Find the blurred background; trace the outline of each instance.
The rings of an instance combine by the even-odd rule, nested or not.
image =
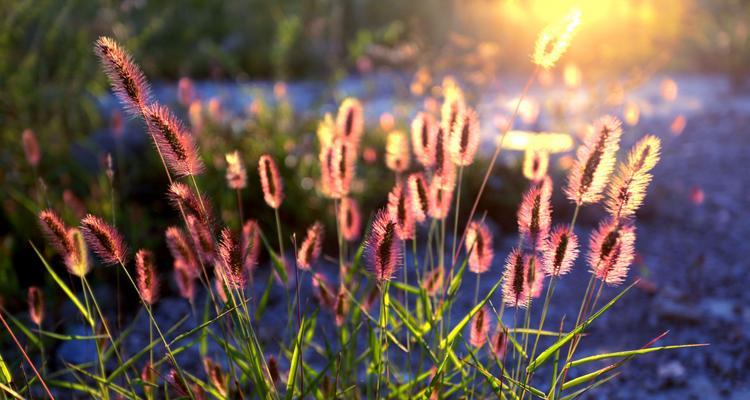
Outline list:
[[[633,331],[643,321],[648,332],[672,327],[680,341],[714,342],[713,352],[690,352],[675,361],[668,355],[651,358],[645,373],[630,367],[624,378],[648,382],[622,398],[634,398],[638,390],[675,396],[709,392],[704,398],[750,395],[741,375],[749,367],[750,299],[746,290],[748,261],[737,250],[747,248],[750,195],[739,189],[750,187],[750,179],[742,171],[750,153],[750,0],[355,0],[205,0],[163,1],[5,0],[0,5],[0,300],[11,309],[21,309],[27,285],[43,285],[45,276],[27,242],[43,243],[35,220],[39,208],[53,207],[72,225],[87,211],[115,219],[130,243],[157,249],[165,271],[169,263],[161,232],[176,219],[164,200],[165,176],[140,123],[124,117],[92,52],[93,43],[101,34],[113,37],[129,51],[152,83],[156,98],[174,108],[195,133],[208,169],[201,182],[226,221],[233,220],[235,194],[224,188],[225,153],[239,148],[248,167],[250,188],[242,193],[252,215],[271,227],[273,214],[263,208],[253,164],[262,152],[271,152],[282,165],[289,207],[282,213],[286,225],[299,232],[330,205],[314,194],[318,175],[315,132],[319,120],[349,95],[363,100],[366,120],[365,159],[354,189],[367,211],[383,203],[391,177],[381,162],[385,132],[407,128],[416,111],[439,108],[441,81],[454,75],[481,116],[483,140],[491,149],[498,130],[506,121],[532,68],[530,54],[539,31],[577,5],[583,13],[582,23],[567,54],[553,70],[540,74],[521,108],[516,129],[565,132],[576,141],[583,125],[605,112],[620,116],[626,122],[625,149],[646,133],[654,133],[664,140],[664,156],[639,221],[639,261],[634,273],[646,281],[630,312],[611,322],[621,332]],[[527,184],[521,173],[523,143],[504,154],[480,206],[494,222],[496,231],[512,241],[517,203]],[[559,188],[573,156],[569,147],[553,157],[549,169]],[[487,150],[464,179],[469,193],[477,192],[488,157]],[[25,157],[21,137],[27,129],[35,135],[42,153],[38,164]],[[582,229],[590,229],[601,216],[600,210],[584,210]],[[563,218],[573,210],[557,193],[556,217]],[[690,368],[704,372],[688,382]]]

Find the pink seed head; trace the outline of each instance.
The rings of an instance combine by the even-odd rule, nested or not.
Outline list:
[[[505,356],[507,349],[507,344],[508,340],[506,331],[502,324],[498,324],[496,331],[491,340],[491,350],[494,354],[495,358],[496,356],[498,360],[503,360]]]
[[[192,240],[192,244],[195,246],[196,252],[200,260],[204,264],[212,264],[215,260],[216,255],[214,239],[211,230],[194,215],[188,214],[186,217],[188,231]]]
[[[247,174],[239,152],[237,150],[226,154],[225,157],[227,163],[226,178],[229,188],[237,190],[245,188],[247,183]]]
[[[154,257],[153,253],[144,249],[140,249],[135,256],[135,261],[137,280],[137,285],[142,299],[147,303],[151,305],[155,303],[158,298],[159,292],[159,285]]]
[[[392,278],[395,272],[401,256],[400,252],[401,244],[396,231],[396,224],[390,217],[389,213],[386,209],[382,209],[377,212],[374,218],[370,232],[366,242],[366,249],[368,256],[370,269],[375,276],[376,281],[381,285]]]
[[[412,147],[416,158],[425,168],[429,168],[433,166],[435,162],[435,145],[437,137],[437,131],[434,118],[429,114],[425,112],[420,112],[413,120],[411,126],[411,135]]]
[[[174,260],[180,262],[182,266],[190,272],[193,278],[197,278],[200,273],[200,265],[193,244],[188,239],[183,230],[174,226],[166,228],[165,235],[168,248]]]
[[[235,289],[241,289],[245,287],[247,279],[245,272],[245,258],[247,253],[243,248],[242,239],[234,232],[228,228],[224,228],[221,232],[221,238],[218,251],[224,276],[227,284]]]
[[[469,343],[476,348],[481,348],[485,344],[490,327],[490,314],[488,311],[487,307],[483,307],[476,313],[472,319],[470,327],[470,338]]]
[[[315,222],[312,226],[308,228],[305,239],[300,246],[297,256],[297,262],[300,269],[305,270],[310,270],[312,265],[319,257],[321,253],[324,230],[323,225],[319,222]]]
[[[204,166],[198,152],[192,136],[184,127],[181,121],[166,107],[156,103],[145,108],[143,112],[149,131],[156,145],[163,156],[164,160],[171,171],[177,176],[200,175],[204,170]]]
[[[408,191],[415,221],[420,222],[424,222],[429,212],[430,202],[430,192],[424,175],[420,172],[409,175],[407,181]]]
[[[336,301],[336,296],[332,290],[332,287],[325,276],[319,273],[315,272],[312,276],[312,282],[316,297],[321,306],[330,310],[334,309]]]
[[[277,209],[280,207],[283,199],[283,192],[282,183],[278,168],[271,155],[265,154],[260,157],[258,164],[261,185],[265,201],[270,208]]]
[[[503,300],[507,306],[525,308],[528,306],[528,295],[527,286],[525,282],[525,274],[526,260],[519,248],[514,248],[507,258],[503,275],[503,282],[502,286],[503,296]]]
[[[479,146],[480,138],[480,130],[478,118],[476,112],[469,108],[462,116],[462,123],[454,125],[454,129],[451,133],[450,152],[454,163],[459,166],[467,166],[473,163],[477,151]]]
[[[627,162],[620,164],[617,173],[614,177],[608,189],[608,197],[605,205],[607,210],[613,218],[618,219],[632,217],[642,204],[645,197],[647,188],[652,179],[651,169],[658,163],[660,156],[660,140],[655,136],[647,135],[632,148],[628,156]]]
[[[242,247],[246,254],[244,258],[245,260],[244,267],[249,274],[254,270],[257,264],[261,248],[261,232],[260,227],[257,221],[252,219],[246,221],[242,228]]]
[[[63,257],[65,257],[75,251],[75,247],[73,242],[68,234],[69,229],[58,215],[52,209],[47,209],[40,212],[39,215],[40,226],[49,244]]]
[[[211,226],[213,222],[213,218],[210,211],[210,205],[207,198],[203,196],[199,196],[186,185],[179,182],[175,182],[170,185],[167,195],[171,203],[177,212],[181,212],[180,209],[187,214],[194,216],[207,227]]]
[[[429,216],[435,219],[440,220],[445,219],[450,211],[453,195],[453,187],[446,188],[442,183],[439,177],[435,176],[430,183],[429,190]]]
[[[567,226],[562,225],[555,228],[544,247],[542,263],[546,274],[559,277],[568,273],[571,269],[579,253],[579,247],[577,235]]]
[[[479,274],[486,272],[490,268],[494,256],[493,247],[493,239],[488,227],[485,224],[478,221],[473,221],[469,226],[466,236],[465,244],[467,253],[469,254],[468,265],[470,271]]]
[[[346,98],[340,105],[336,118],[336,125],[338,136],[341,137],[357,146],[362,136],[364,126],[363,109],[361,103],[355,98]]]
[[[517,215],[518,219],[519,231],[524,238],[535,248],[540,248],[548,237],[551,221],[551,205],[552,183],[550,177],[546,177],[538,184],[533,186],[524,194],[522,202]]]
[[[347,241],[353,241],[359,238],[361,229],[361,213],[357,201],[349,197],[344,197],[341,202],[339,212],[339,220],[342,237]]]
[[[25,155],[27,162],[31,167],[36,168],[40,161],[41,155],[38,142],[36,137],[34,133],[31,129],[25,129],[22,134],[22,143]]]
[[[195,292],[195,277],[188,267],[184,265],[184,263],[179,260],[174,260],[173,269],[174,277],[181,297],[182,297],[192,303]]]
[[[33,286],[28,288],[28,294],[27,298],[29,310],[29,314],[30,318],[37,326],[41,326],[45,313],[44,298],[44,294],[40,288],[35,286]]]
[[[151,101],[151,95],[148,83],[144,75],[140,69],[133,61],[130,55],[124,50],[113,40],[107,37],[102,36],[96,41],[94,49],[102,64],[104,70],[109,78],[113,91],[125,108],[128,113],[132,116],[136,116],[140,115],[142,111]]]
[[[567,197],[578,205],[598,202],[601,197],[601,193],[605,186],[614,167],[616,154],[622,132],[621,123],[616,117],[606,116],[596,122],[591,133],[584,143],[578,148],[575,161],[568,176],[568,184],[565,190]]]
[[[625,281],[630,265],[634,259],[635,227],[630,223],[621,223],[612,219],[603,221],[591,235],[589,246],[588,262],[591,272],[599,279],[610,285],[618,285]]]
[[[532,254],[524,257],[525,280],[527,288],[527,293],[532,298],[538,298],[542,292],[545,275],[543,267],[540,261],[536,256]]]
[[[396,232],[400,240],[408,240],[413,238],[415,228],[413,214],[413,208],[411,204],[411,200],[402,184],[399,182],[392,189],[388,196],[388,211],[392,220],[396,223]]]
[[[535,183],[540,182],[547,174],[549,163],[549,153],[543,150],[530,148],[525,151],[523,166],[523,173],[526,178]]]
[[[89,214],[81,220],[81,230],[86,242],[105,264],[113,265],[119,263],[125,265],[127,249],[122,237],[116,229],[99,217]]]

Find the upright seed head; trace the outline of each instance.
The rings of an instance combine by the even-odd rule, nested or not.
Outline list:
[[[544,150],[529,148],[525,152],[523,167],[523,173],[526,178],[533,182],[537,183],[543,179],[547,174],[549,162],[549,153]]]
[[[503,296],[503,300],[507,306],[525,308],[528,306],[528,288],[525,282],[525,268],[526,260],[519,248],[514,248],[507,258],[503,275],[503,282],[502,286]]]
[[[341,285],[337,294],[336,301],[334,309],[335,313],[335,321],[337,326],[340,327],[345,323],[349,310],[349,302],[348,295],[345,288]]]
[[[455,184],[456,172],[455,166],[452,161],[450,153],[450,132],[441,127],[437,133],[436,143],[434,152],[435,154],[435,164],[433,176],[433,182],[438,182],[442,187],[452,189]]]
[[[569,46],[572,38],[576,29],[580,23],[581,15],[580,9],[572,9],[562,20],[548,26],[541,32],[536,41],[534,53],[532,59],[535,64],[542,68],[547,69],[552,68],[559,59],[565,52]]]
[[[589,244],[588,264],[595,277],[610,285],[619,285],[624,281],[634,257],[635,227],[630,223],[624,223],[610,219],[602,222],[596,230],[592,233]]]
[[[168,248],[174,260],[180,262],[182,266],[186,268],[193,278],[197,278],[200,274],[200,264],[196,255],[195,248],[187,238],[183,230],[174,226],[166,228],[165,235]]]
[[[264,199],[268,206],[274,209],[278,209],[282,203],[283,197],[283,189],[279,171],[274,160],[269,154],[265,154],[260,157],[258,166],[262,190],[263,190]]]
[[[41,155],[38,142],[36,137],[34,133],[31,129],[25,129],[22,134],[22,143],[25,156],[27,162],[32,168],[36,168],[40,161]]]
[[[239,152],[236,150],[226,154],[225,157],[227,163],[226,178],[229,188],[237,190],[246,188],[247,178],[246,170]]]
[[[479,146],[480,138],[480,130],[478,118],[476,112],[471,109],[467,109],[461,117],[463,122],[454,125],[454,129],[450,136],[451,141],[449,147],[453,162],[459,166],[467,166],[473,163],[477,151]]]
[[[507,348],[507,340],[508,342],[507,333],[505,327],[499,322],[496,331],[491,340],[491,344],[490,348],[494,355],[499,360],[503,360],[505,356]]]
[[[175,260],[173,264],[174,268],[173,269],[174,277],[179,290],[180,296],[192,303],[195,292],[195,277],[193,272],[180,260]]]
[[[350,197],[344,197],[340,204],[339,213],[339,217],[340,230],[343,238],[347,241],[352,241],[359,238],[361,229],[361,213],[357,201]]]
[[[320,159],[321,167],[323,192],[327,197],[337,199],[349,194],[355,171],[356,155],[356,150],[354,145],[340,137],[335,137],[330,146],[321,149]]]
[[[242,289],[246,286],[245,259],[247,252],[243,250],[243,244],[241,238],[235,233],[228,228],[224,228],[221,233],[221,238],[218,251],[221,262],[221,266],[224,273],[224,277],[228,285],[236,289]]]
[[[429,212],[430,202],[430,192],[423,174],[422,172],[409,175],[408,180],[407,178],[408,191],[413,212],[414,220],[418,222],[424,222]]]
[[[28,288],[28,294],[27,299],[29,310],[29,314],[30,318],[37,326],[41,326],[45,314],[44,299],[44,294],[40,288],[35,286],[33,286]]]
[[[64,257],[65,263],[68,270],[72,275],[79,277],[85,276],[90,270],[90,266],[88,249],[82,233],[79,228],[72,228],[67,232],[73,244],[74,251],[68,254]]]
[[[319,222],[315,222],[312,226],[308,228],[305,239],[300,246],[297,256],[297,262],[300,269],[305,270],[310,270],[313,263],[317,260],[321,253],[324,230],[323,225]]]
[[[330,310],[334,309],[336,301],[336,295],[332,291],[332,287],[324,275],[314,272],[312,276],[312,282],[314,290],[315,296],[320,304],[325,308]]]
[[[578,205],[594,203],[600,200],[602,192],[614,167],[616,154],[622,132],[621,123],[616,117],[606,116],[595,122],[594,130],[583,144],[577,149],[577,157],[571,169],[568,179],[568,185],[565,190],[567,197]]]
[[[401,244],[396,232],[396,224],[390,217],[389,213],[386,209],[382,209],[377,212],[374,218],[370,232],[366,242],[366,249],[368,256],[370,269],[373,273],[378,284],[383,284],[391,279],[396,271],[401,256],[400,252]]]
[[[411,200],[402,184],[399,181],[388,194],[388,211],[392,220],[396,223],[396,230],[398,237],[402,240],[408,240],[413,238],[415,228],[413,214],[413,208],[411,204]]]
[[[531,244],[533,248],[540,248],[548,237],[551,221],[551,205],[552,183],[550,177],[545,177],[540,184],[534,185],[525,193],[517,215],[518,219],[519,231],[524,238]]]
[[[469,343],[476,348],[481,348],[485,344],[490,327],[490,314],[486,307],[482,307],[474,316],[472,319],[470,329],[470,338]]]
[[[441,266],[437,266],[425,274],[422,285],[426,292],[430,296],[435,296],[443,291],[444,287],[444,268]]]
[[[216,255],[214,239],[211,230],[194,215],[188,214],[186,217],[187,227],[197,254],[200,260],[204,264],[212,264],[215,260]]]
[[[646,193],[647,188],[652,179],[650,171],[659,161],[660,153],[660,141],[656,136],[648,135],[642,139],[631,149],[626,162],[619,165],[618,171],[608,189],[608,197],[605,205],[607,210],[613,218],[619,219],[631,217],[642,204]]]
[[[154,257],[153,253],[144,249],[140,249],[135,256],[135,260],[137,280],[137,284],[141,297],[147,304],[152,305],[155,303],[158,298],[159,292],[159,285]]]
[[[547,242],[544,247],[542,264],[546,274],[558,277],[567,274],[571,269],[579,253],[578,239],[575,233],[571,231],[569,227],[564,225],[560,225],[554,229]]]
[[[107,37],[102,36],[97,41],[94,48],[95,52],[99,58],[105,72],[109,78],[113,91],[125,108],[127,112],[133,116],[139,115],[146,106],[150,103],[151,97],[150,89],[145,77],[141,70],[133,61],[130,55],[124,50],[113,40]]]
[[[535,254],[530,255],[525,257],[524,267],[525,271],[525,281],[527,288],[527,294],[532,298],[538,298],[541,294],[543,287],[543,283],[545,276],[544,270],[542,265]]]
[[[435,144],[437,132],[434,119],[431,115],[425,112],[420,112],[413,120],[411,126],[411,137],[413,151],[418,162],[422,164],[425,168],[429,168],[433,166],[435,162]]]
[[[254,270],[257,264],[261,248],[261,232],[260,227],[257,221],[253,219],[250,219],[245,222],[242,229],[242,247],[244,252],[246,253],[244,257],[245,261],[244,266],[249,275]]]
[[[363,111],[361,103],[355,98],[346,98],[341,104],[338,111],[336,119],[337,133],[346,140],[353,143],[357,146],[362,136],[364,126]]]
[[[463,92],[457,82],[451,77],[444,78],[443,86],[444,101],[441,108],[441,128],[449,135],[457,129],[457,125],[463,124],[463,116],[466,107]]]
[[[404,172],[409,166],[410,157],[409,152],[408,140],[405,134],[400,131],[394,131],[388,134],[386,144],[386,151],[385,158],[386,166],[391,170],[398,173]]]
[[[58,215],[52,209],[47,209],[39,212],[39,218],[40,226],[49,244],[63,257],[65,257],[75,251],[74,245],[68,233],[69,229]]]
[[[205,170],[192,137],[178,118],[174,116],[168,108],[156,103],[145,108],[143,112],[150,133],[156,145],[161,152],[168,167],[176,176],[199,175]]]
[[[488,228],[484,223],[477,221],[472,221],[468,228],[465,242],[466,250],[469,255],[468,264],[470,271],[479,274],[486,272],[490,268],[494,256],[492,236]]]
[[[120,263],[125,265],[127,249],[121,236],[117,230],[102,219],[89,213],[81,222],[81,229],[84,238],[88,244],[104,263],[112,265]]]
[[[450,210],[453,194],[453,187],[446,188],[438,177],[433,177],[429,187],[429,216],[434,219],[441,220],[446,218]]]

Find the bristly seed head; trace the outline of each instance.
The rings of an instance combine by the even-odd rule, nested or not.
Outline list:
[[[317,260],[321,253],[324,231],[323,225],[319,222],[315,222],[307,231],[306,236],[298,251],[297,258],[298,267],[303,270],[310,270],[313,263]]]
[[[434,119],[431,115],[425,112],[420,112],[414,119],[411,125],[411,138],[413,150],[416,158],[425,168],[429,168],[433,166],[435,162],[435,142],[437,138],[437,132]]]
[[[413,209],[410,198],[400,182],[398,182],[388,194],[388,211],[392,220],[396,223],[396,231],[400,240],[408,240],[413,238],[415,228],[413,214]]]
[[[81,220],[81,230],[87,243],[105,264],[113,265],[118,263],[125,264],[127,249],[121,236],[117,230],[108,224],[102,218],[89,214]]]
[[[540,67],[546,69],[552,68],[559,59],[565,52],[569,46],[572,38],[576,29],[580,23],[581,13],[579,9],[575,8],[568,13],[563,19],[546,27],[540,34],[537,39],[534,52],[532,59],[534,63]]]
[[[185,129],[181,121],[175,117],[167,107],[155,103],[145,108],[143,112],[149,131],[156,145],[163,156],[167,165],[176,176],[199,175],[204,171],[204,165],[199,156],[191,134]]]
[[[423,174],[421,172],[409,175],[407,182],[409,195],[411,199],[410,201],[412,206],[414,219],[418,222],[424,222],[429,212],[430,202],[429,189]]]
[[[542,246],[548,235],[551,222],[551,206],[552,182],[549,177],[545,177],[540,184],[534,185],[525,193],[520,207],[518,213],[518,221],[519,231],[526,241],[531,244],[532,248],[537,249]]]
[[[571,269],[579,253],[578,237],[572,232],[568,226],[561,226],[555,228],[544,247],[543,256],[543,264],[545,272],[549,275],[558,277],[567,274]]]
[[[341,233],[344,240],[349,241],[353,241],[359,238],[361,229],[361,213],[357,201],[349,197],[344,197],[340,203],[339,214],[339,221]]]
[[[241,238],[235,233],[228,228],[224,228],[221,233],[221,238],[218,251],[225,279],[227,284],[235,289],[242,289],[246,286],[245,259],[247,253],[243,248],[243,244]]]
[[[487,307],[482,307],[474,316],[472,319],[470,329],[470,339],[469,343],[476,348],[481,348],[487,340],[487,335],[490,329],[490,314],[488,311]]]
[[[401,255],[401,244],[396,232],[396,224],[391,218],[386,209],[381,209],[374,218],[370,232],[366,242],[366,248],[369,260],[369,266],[379,284],[383,284],[391,279],[396,271]]]
[[[102,36],[96,41],[94,49],[100,60],[105,72],[109,78],[113,91],[125,108],[128,113],[134,116],[140,115],[143,109],[150,103],[151,97],[149,86],[144,75],[140,69],[133,61],[130,55],[118,45],[115,41],[110,38]]]
[[[623,223],[610,219],[602,222],[596,230],[592,233],[589,244],[588,264],[592,273],[599,279],[610,285],[619,285],[624,281],[634,257],[635,233],[635,226],[627,222]]]
[[[576,160],[569,173],[568,182],[565,192],[569,199],[579,205],[594,203],[600,200],[602,192],[614,167],[616,154],[619,147],[619,143],[622,132],[621,123],[616,117],[606,116],[596,122],[594,126],[595,130],[577,150]]]
[[[477,151],[479,146],[480,138],[480,132],[479,121],[476,112],[471,109],[467,109],[462,116],[462,123],[454,125],[454,130],[451,134],[450,152],[454,163],[459,166],[467,166],[473,163]]]
[[[528,297],[527,286],[525,283],[525,268],[526,260],[519,248],[514,248],[507,258],[503,275],[503,300],[507,306],[526,308],[528,305]]]
[[[627,161],[619,165],[618,171],[608,189],[608,198],[605,205],[611,216],[616,219],[622,219],[632,217],[644,201],[647,188],[652,179],[651,169],[658,163],[660,155],[660,141],[656,136],[648,135],[634,145],[629,154]]]
[[[488,228],[485,224],[478,221],[473,221],[468,228],[465,242],[466,250],[469,255],[468,265],[470,271],[479,274],[486,272],[490,268],[494,256],[492,236]]]
[[[27,303],[28,301],[29,314],[30,318],[37,326],[41,326],[45,313],[44,298],[44,294],[40,288],[35,286],[28,287]]]
[[[270,208],[277,209],[280,207],[283,199],[283,192],[282,183],[278,168],[272,157],[266,153],[260,157],[258,164],[261,185],[265,201]]]
[[[154,304],[158,298],[159,292],[159,285],[154,257],[150,251],[141,248],[135,255],[135,260],[137,280],[137,284],[142,300],[150,305]]]

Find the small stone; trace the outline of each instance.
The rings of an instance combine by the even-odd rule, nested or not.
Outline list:
[[[680,362],[675,360],[659,366],[657,372],[658,376],[664,383],[673,384],[682,384],[685,382],[686,370],[684,366]]]

